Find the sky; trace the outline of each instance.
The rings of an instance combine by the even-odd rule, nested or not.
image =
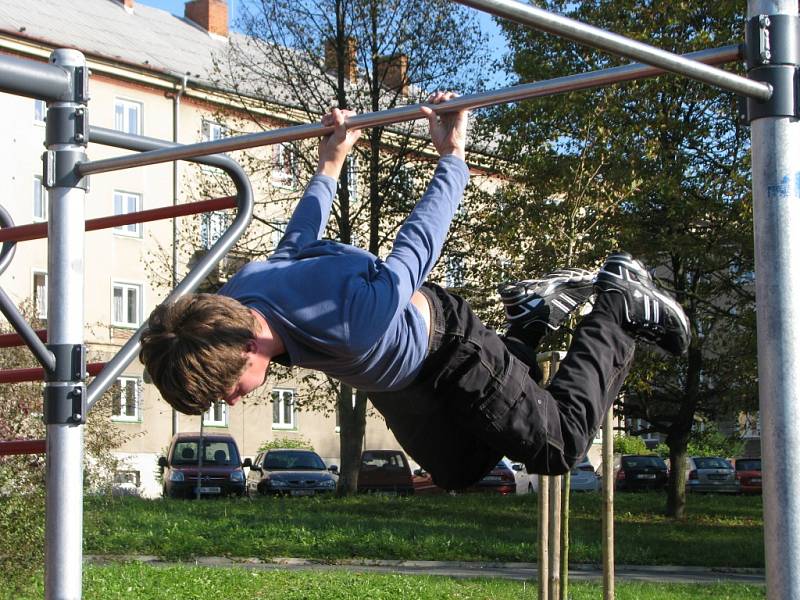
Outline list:
[[[479,12],[479,20],[483,31],[489,35],[490,39],[489,46],[493,57],[497,58],[501,57],[506,47],[504,38],[501,33],[499,27],[490,15]],[[178,16],[183,16],[184,10],[185,0],[134,0],[145,5],[166,10]],[[232,18],[236,13],[243,0],[228,0],[229,10],[229,14]],[[490,82],[497,86],[505,85],[503,76],[499,75]]]

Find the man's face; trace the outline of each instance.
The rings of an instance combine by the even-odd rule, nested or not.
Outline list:
[[[234,406],[240,399],[265,383],[270,362],[270,358],[252,351],[245,352],[246,362],[244,369],[236,383],[228,392],[223,401],[230,406]]]

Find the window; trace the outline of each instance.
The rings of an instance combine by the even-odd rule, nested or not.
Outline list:
[[[47,199],[41,176],[34,176],[33,181],[33,216],[34,220],[41,221],[47,220]]]
[[[201,128],[202,140],[204,141],[215,141],[224,138],[226,135],[226,128],[218,123],[209,120],[203,119]]]
[[[358,175],[359,173],[357,156],[350,155],[347,159],[348,187],[350,201],[353,205],[358,202],[358,193],[359,189],[358,182]]]
[[[139,409],[141,384],[138,378],[121,377],[117,379],[118,389],[115,393],[112,404],[112,419],[120,421],[138,421],[140,413]]]
[[[273,389],[272,393],[273,413],[273,429],[295,429],[295,423],[294,390]]]
[[[44,124],[46,120],[46,113],[47,109],[45,101],[38,99],[34,99],[34,122],[37,124]]]
[[[134,327],[139,325],[141,321],[141,286],[136,284],[114,283],[112,297],[112,324],[125,327]]]
[[[272,247],[277,248],[286,230],[287,221],[272,221],[270,224],[272,228],[271,237]]]
[[[295,160],[294,151],[291,145],[287,144],[276,144],[272,146],[273,155],[272,160],[273,164],[272,181],[275,186],[291,189],[295,184]]]
[[[142,103],[117,98],[115,99],[114,116],[114,129],[127,133],[137,135],[142,135],[142,119],[143,107]]]
[[[208,250],[223,234],[229,226],[229,215],[222,212],[214,212],[210,213],[204,213],[201,217],[200,242],[202,248]]]
[[[114,191],[114,215],[122,215],[135,213],[141,210],[142,202],[142,198],[140,194],[120,191]],[[126,225],[122,225],[114,227],[114,233],[135,237],[141,237],[142,233],[142,223],[133,223]]]
[[[33,277],[33,300],[36,317],[42,319],[47,319],[47,305],[48,283],[47,272],[34,272]]]
[[[203,419],[203,424],[211,426],[219,426],[223,427],[227,426],[227,405],[223,402],[214,402],[204,414]]]

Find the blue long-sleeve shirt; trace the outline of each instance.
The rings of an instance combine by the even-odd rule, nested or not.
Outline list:
[[[423,317],[410,301],[412,295],[422,284],[436,262],[469,178],[467,166],[460,158],[450,155],[441,158],[428,188],[398,232],[392,249],[385,261],[362,249],[320,238],[327,222],[337,185],[334,179],[319,174],[312,179],[287,226],[284,236],[273,254],[265,261],[248,263],[218,293],[234,298],[260,313],[283,341],[287,356],[276,358],[278,363],[318,370],[364,391],[387,391],[401,389],[409,384],[418,372],[427,353],[428,335]]]

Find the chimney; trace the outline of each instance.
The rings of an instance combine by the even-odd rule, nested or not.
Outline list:
[[[352,82],[356,80],[357,73],[356,62],[356,40],[352,37],[348,37],[345,41],[344,59],[345,63],[344,70],[346,79]],[[337,71],[337,49],[334,41],[327,39],[325,42],[325,61],[324,63],[325,71],[329,73]]]
[[[226,0],[192,0],[185,3],[185,17],[197,24],[210,33],[224,37],[228,37],[228,8]],[[124,0],[127,2],[133,0]]]
[[[409,87],[407,74],[408,66],[408,57],[404,54],[400,54],[392,56],[379,57],[377,63],[377,71],[376,76],[383,87],[399,92],[404,96],[408,96]]]
[[[124,7],[127,12],[133,12],[134,8],[134,0],[119,0],[119,3]]]

